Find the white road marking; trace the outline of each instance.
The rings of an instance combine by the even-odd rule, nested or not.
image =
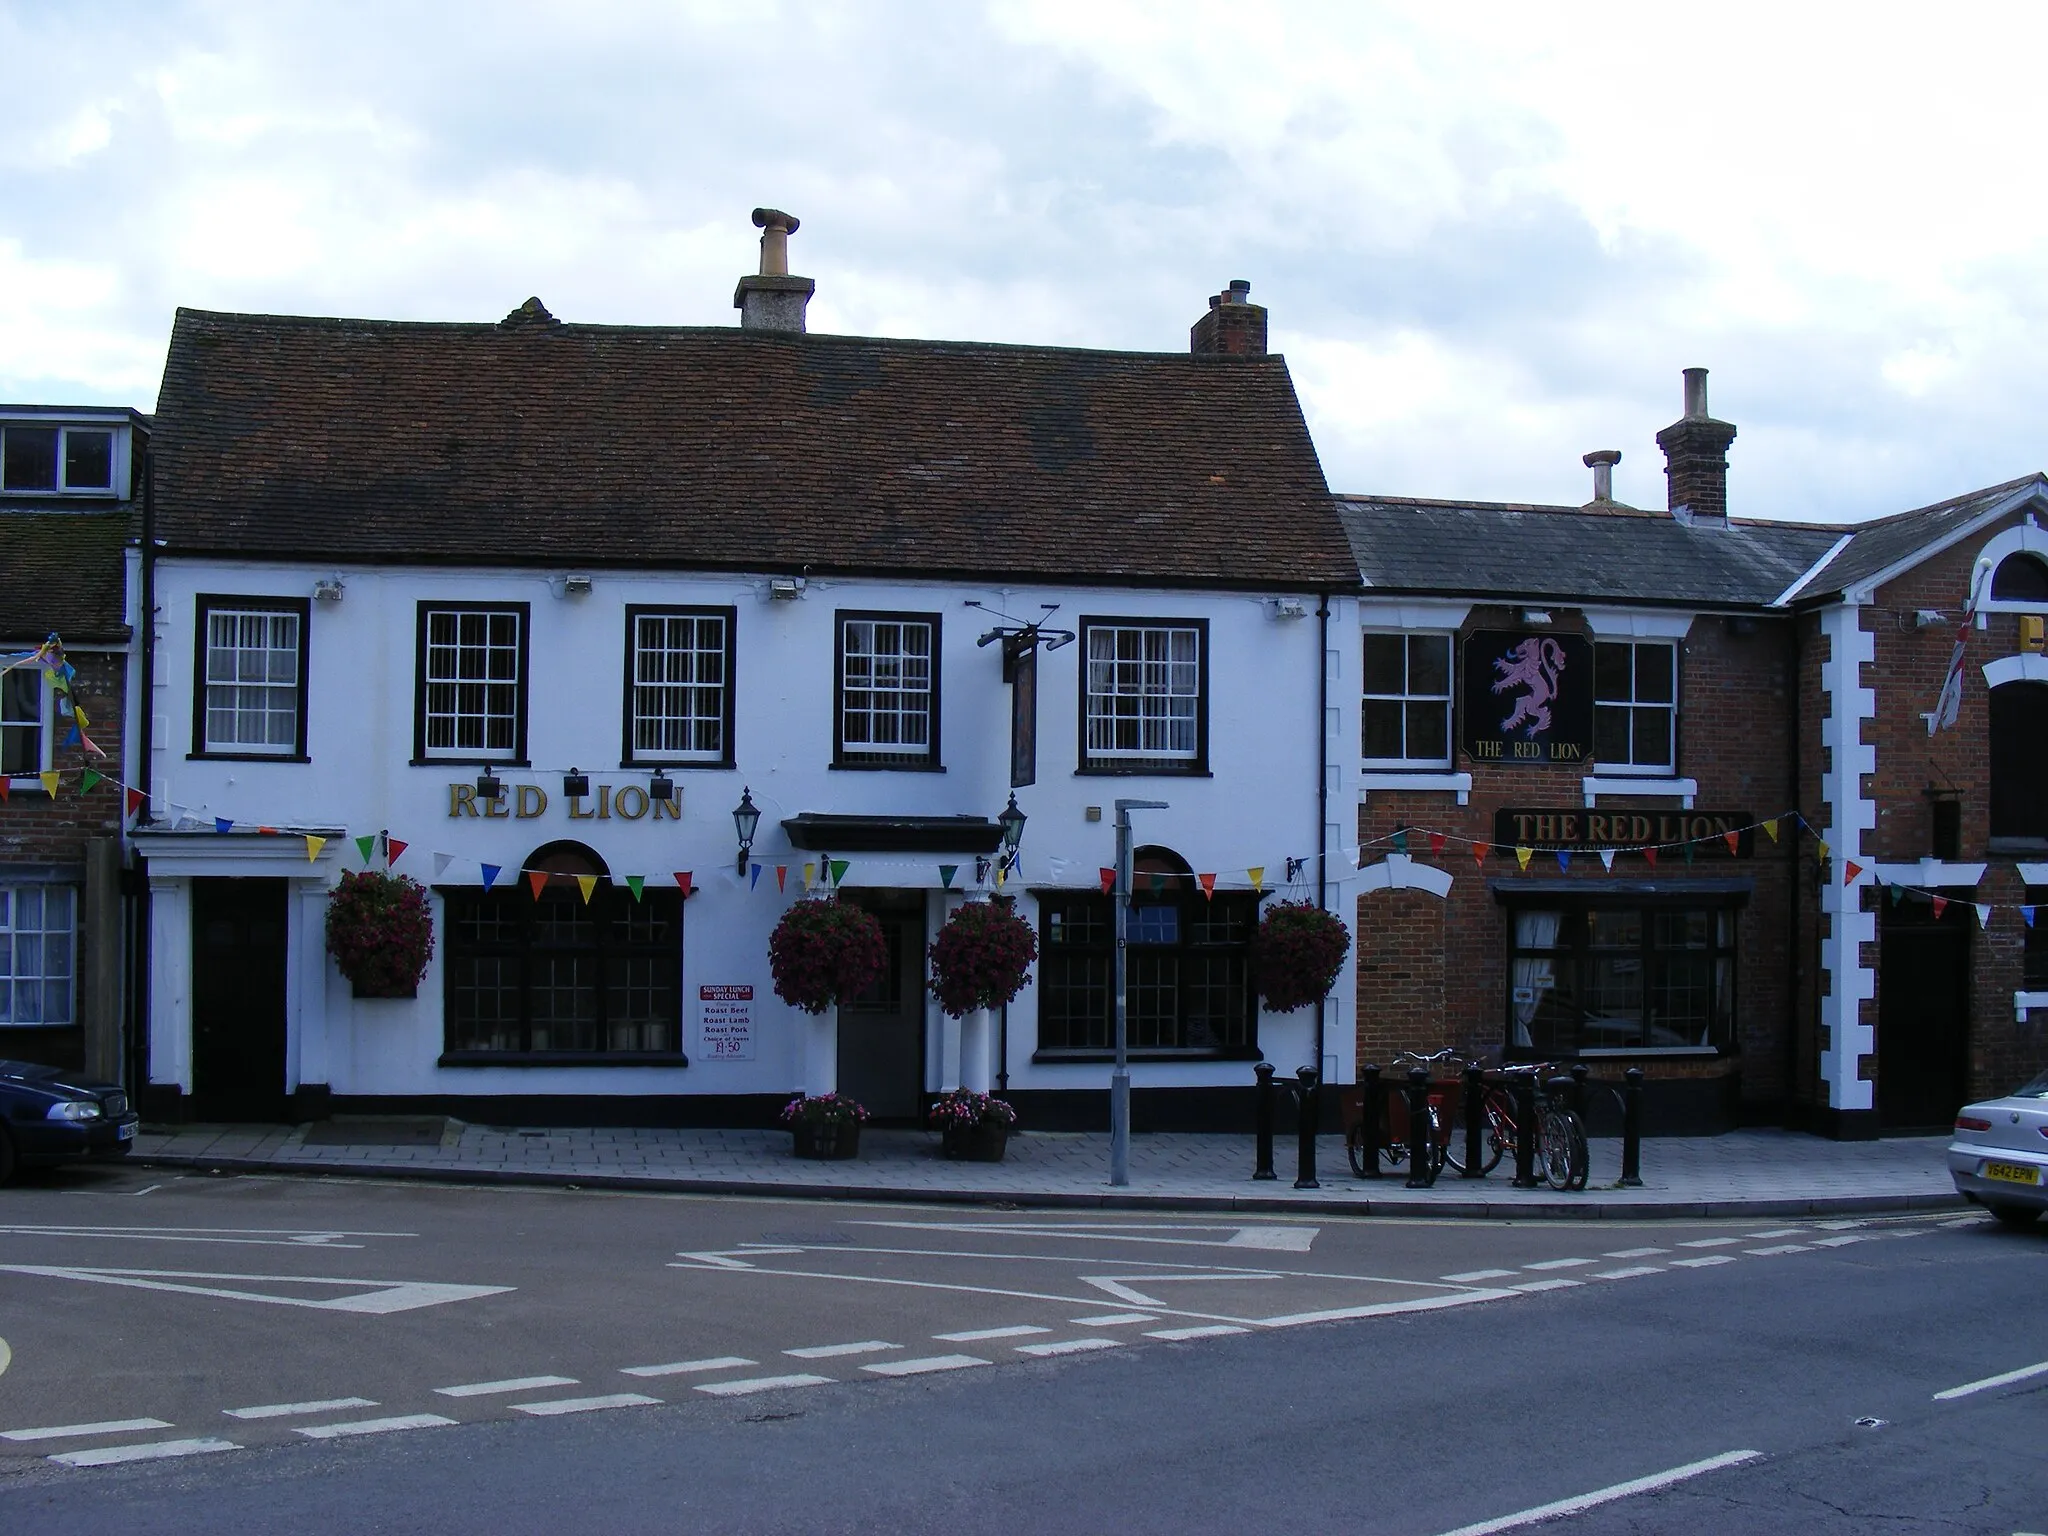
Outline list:
[[[1670,1262],[1675,1266],[1693,1268],[1714,1266],[1738,1262],[1738,1255],[1717,1254],[1699,1257],[1674,1259]]]
[[[1688,1248],[1711,1248],[1737,1245],[1742,1239],[1726,1237],[1715,1237],[1681,1241],[1677,1246]]]
[[[1800,1252],[1812,1251],[1809,1245],[1787,1243],[1759,1248],[1745,1249],[1746,1253],[1752,1256],[1775,1256]]]
[[[0,1339],[0,1374],[4,1374],[11,1362],[11,1349],[5,1339]]]
[[[139,1418],[123,1420],[26,1429],[0,1432],[0,1439],[22,1442],[67,1438],[74,1438],[172,1428],[169,1422],[153,1418]]]
[[[216,1438],[189,1439],[83,1450],[52,1455],[47,1460],[75,1468],[83,1468],[233,1450],[240,1448],[236,1443]]]
[[[362,1249],[365,1243],[342,1241],[349,1238],[414,1238],[419,1234],[406,1232],[287,1229],[234,1229],[124,1226],[80,1226],[10,1223],[0,1223],[0,1235],[39,1237],[98,1237],[122,1240],[268,1246]]]
[[[536,1376],[458,1385],[433,1389],[439,1395],[461,1398],[512,1393],[580,1384],[577,1379],[556,1375]]]
[[[1563,1278],[1549,1279],[1522,1283],[1506,1288],[1513,1291],[1532,1293],[1577,1287],[1583,1284],[1582,1281]]]
[[[1669,1486],[1694,1477],[1761,1458],[1762,1452],[1741,1449],[1567,1499],[1492,1520],[1459,1527],[1443,1536],[1486,1536],[1566,1515],[1573,1515],[1606,1503]]]
[[[876,1353],[901,1349],[903,1345],[876,1340],[842,1344],[785,1349],[783,1353],[794,1358],[810,1360],[836,1358],[855,1355]]]
[[[730,1396],[745,1395],[784,1388],[800,1387],[832,1383],[832,1377],[797,1374],[762,1378],[751,1378],[696,1385],[695,1390],[709,1395]]]
[[[132,1192],[133,1197],[138,1197],[146,1195],[164,1187],[160,1184],[154,1184]]]
[[[512,1287],[283,1275],[108,1269],[58,1266],[0,1265],[0,1271],[210,1297],[372,1315],[381,1315],[509,1292]],[[323,1299],[173,1282],[199,1280],[235,1281],[304,1286],[349,1287],[355,1294]]]
[[[860,1221],[847,1224],[911,1230],[968,1233],[990,1233],[1022,1237],[1077,1238],[1089,1240],[1253,1249],[1265,1251],[1308,1253],[1321,1228],[1314,1226],[1178,1224],[1123,1224],[1040,1222],[994,1223],[964,1223],[893,1221]],[[1205,1236],[1164,1235],[1181,1233],[1213,1234]],[[1231,1233],[1220,1241],[1214,1234]]]
[[[1668,1253],[1669,1249],[1658,1247],[1640,1247],[1630,1249],[1607,1252],[1604,1257],[1616,1259],[1635,1259],[1662,1255]]]
[[[1091,1327],[1109,1327],[1159,1321],[1157,1317],[1150,1313],[1124,1312],[1071,1318],[1069,1322],[1073,1325]]]
[[[536,1416],[554,1416],[627,1407],[660,1405],[663,1400],[637,1393],[621,1393],[578,1398],[558,1399],[512,1405],[515,1412]]]
[[[1595,1271],[1589,1278],[1607,1280],[1623,1280],[1662,1273],[1660,1266],[1635,1266],[1609,1271]]]
[[[1513,1270],[1495,1268],[1450,1274],[1438,1277],[1446,1283],[1463,1284],[1490,1280],[1512,1278],[1517,1272]]]
[[[304,1416],[347,1409],[374,1407],[379,1405],[376,1401],[358,1397],[348,1397],[336,1399],[285,1404],[273,1404],[223,1410],[224,1415],[243,1420],[260,1420],[285,1417]]]
[[[935,1340],[943,1342],[977,1342],[1027,1336],[1053,1332],[1050,1328],[1037,1325],[1015,1325],[1009,1326],[944,1333],[933,1335]]]
[[[1191,1327],[1148,1330],[1144,1336],[1167,1341],[1180,1341],[1247,1333],[1252,1330],[1244,1327],[1232,1325],[1208,1325]]]
[[[1017,1352],[1038,1357],[1054,1356],[1122,1347],[1122,1340],[1101,1336],[1013,1346]]]
[[[1815,1239],[1811,1246],[1819,1248],[1833,1248],[1873,1240],[1879,1235],[1866,1233],[1848,1233],[1824,1238]]]
[[[2048,1361],[1967,1383],[1933,1394],[1933,1401],[1948,1401],[2035,1377],[2048,1373]]]
[[[1800,1227],[1789,1228],[1773,1229],[1745,1234],[1745,1240],[1767,1240],[1799,1236],[1807,1229]]]
[[[963,1354],[946,1355],[906,1360],[876,1363],[863,1366],[861,1370],[879,1375],[896,1377],[954,1370],[992,1364],[987,1359]]]
[[[643,1378],[695,1373],[753,1366],[758,1362],[744,1357],[727,1356],[672,1363],[624,1368],[620,1373]]]
[[[751,1246],[733,1250],[678,1253],[677,1258],[692,1260],[703,1266],[736,1270],[748,1270],[755,1267],[745,1259],[760,1256],[793,1255],[805,1253],[805,1248],[780,1246]]]
[[[324,1425],[295,1427],[295,1432],[304,1437],[323,1440],[455,1425],[457,1420],[434,1414],[420,1413],[376,1419],[351,1421]]]
[[[1594,1265],[1598,1261],[1588,1258],[1564,1258],[1535,1262],[1521,1267],[1528,1271],[1547,1271]]]
[[[1130,1282],[1143,1282],[1148,1285],[1224,1281],[1277,1280],[1282,1278],[1278,1273],[1255,1271],[1233,1271],[1224,1273],[1142,1274],[1103,1276],[1078,1276],[1083,1283],[1094,1286],[1128,1303],[1141,1307],[1168,1308],[1170,1304],[1135,1288]]]
[[[1245,1320],[1266,1327],[1288,1327],[1331,1321],[1351,1320],[1456,1307],[1502,1299],[1518,1291],[1579,1285],[1577,1280],[1531,1282],[1504,1289],[1471,1290],[1398,1302],[1370,1304],[1347,1308],[1328,1309],[1281,1316]]]

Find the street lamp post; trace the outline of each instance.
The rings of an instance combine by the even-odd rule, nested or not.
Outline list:
[[[1111,1085],[1111,1186],[1129,1185],[1130,1121],[1130,1081],[1127,1056],[1126,942],[1132,871],[1131,829],[1129,815],[1132,810],[1170,809],[1166,802],[1118,799],[1114,802],[1116,847],[1114,982],[1114,1064]]]

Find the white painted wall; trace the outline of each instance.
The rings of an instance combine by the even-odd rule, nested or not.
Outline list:
[[[684,967],[686,1068],[442,1068],[439,951],[415,1001],[357,1000],[319,946],[319,892],[361,861],[346,843],[329,847],[296,914],[290,1057],[295,1080],[329,1083],[338,1095],[752,1093],[820,1087],[819,1026],[774,999],[765,956],[768,932],[799,891],[806,854],[791,850],[779,822],[800,812],[996,816],[1008,796],[1009,690],[1001,681],[999,647],[975,645],[996,620],[966,599],[1030,619],[1057,602],[1053,624],[1078,629],[1082,615],[1209,620],[1209,778],[1078,776],[1079,643],[1040,656],[1038,783],[1016,793],[1028,816],[1020,883],[1092,889],[1113,856],[1112,804],[1117,797],[1167,800],[1173,808],[1138,818],[1138,841],[1168,845],[1225,889],[1242,888],[1250,865],[1279,885],[1288,856],[1312,859],[1296,895],[1314,894],[1318,626],[1315,594],[1302,593],[1307,617],[1283,620],[1260,595],[977,588],[910,582],[812,580],[800,601],[769,601],[767,577],[594,572],[591,595],[559,597],[547,573],[509,569],[334,568],[168,557],[158,565],[161,640],[151,707],[158,721],[150,774],[158,816],[388,833],[410,844],[396,869],[435,885],[435,852],[454,856],[440,883],[480,884],[479,862],[503,865],[508,880],[537,845],[573,836],[603,856],[615,878],[640,873],[657,885],[688,869],[700,890],[686,905]],[[600,785],[646,784],[646,770],[620,770],[625,607],[638,602],[736,607],[736,769],[675,770],[682,820],[568,819],[559,776],[574,764]],[[421,600],[530,603],[529,767],[498,770],[508,786],[539,784],[549,800],[535,819],[450,818],[450,784],[474,782],[475,766],[412,766],[416,606]],[[311,605],[308,764],[191,758],[196,594],[300,596],[339,573],[345,599]],[[832,771],[834,615],[841,608],[941,614],[941,772]],[[189,1079],[188,911],[171,864],[158,864],[152,1062],[158,1081]],[[1331,705],[1323,726],[1332,804],[1325,834],[1336,851],[1352,847],[1343,763],[1357,760],[1353,613],[1345,608],[1330,626]],[[757,1048],[753,1062],[710,1062],[698,1052],[698,985],[754,984]],[[1030,1063],[1036,1037],[1035,986],[1011,1006],[1007,1064],[1011,1088],[1092,1088],[1106,1081],[1106,1066]],[[939,856],[848,854],[846,885],[940,888]],[[1247,1062],[1140,1063],[1140,1087],[1249,1084]],[[1261,1018],[1263,1049],[1285,1069],[1314,1059],[1312,1012]],[[734,874],[733,810],[744,784],[764,814],[753,857],[770,868],[754,890]],[[958,1031],[929,1008],[928,1088],[958,1070]],[[1348,967],[1330,1006],[1328,1040],[1348,1041],[1355,981]],[[775,891],[774,864],[790,866],[787,891]],[[1332,906],[1348,911],[1346,888],[1332,885]],[[1348,1064],[1350,1049],[1333,1043],[1324,1056]]]

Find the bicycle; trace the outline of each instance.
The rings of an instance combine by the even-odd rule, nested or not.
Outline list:
[[[1590,1173],[1589,1149],[1583,1122],[1572,1106],[1548,1091],[1549,1074],[1556,1073],[1557,1063],[1532,1063],[1500,1067],[1500,1077],[1528,1077],[1537,1091],[1535,1161],[1541,1177],[1553,1188],[1565,1192],[1585,1189]],[[1501,1152],[1518,1151],[1524,1128],[1515,1115],[1516,1100],[1502,1088],[1495,1088],[1502,1102],[1485,1101],[1489,1122],[1489,1135],[1502,1134]],[[1497,1152],[1488,1169],[1500,1160]]]
[[[1390,1167],[1399,1167],[1408,1160],[1410,1124],[1405,1084],[1398,1082],[1385,1083],[1379,1113],[1379,1154]],[[1422,1171],[1424,1182],[1433,1186],[1450,1156],[1450,1111],[1445,1097],[1452,1084],[1431,1080],[1426,1105],[1428,1128],[1425,1138],[1426,1163]],[[1355,1177],[1369,1177],[1363,1105],[1359,1117],[1346,1127],[1346,1152]],[[1453,1048],[1446,1048],[1428,1056],[1405,1051],[1396,1054],[1393,1065],[1402,1070],[1418,1066],[1426,1069],[1461,1064]]]

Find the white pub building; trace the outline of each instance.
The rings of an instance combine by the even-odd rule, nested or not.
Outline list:
[[[1322,1011],[1262,1012],[1247,948],[1262,902],[1337,897],[1355,839],[1333,765],[1358,738],[1356,687],[1337,677],[1357,574],[1283,361],[1266,353],[1265,314],[1238,283],[1209,303],[1186,353],[1132,353],[811,335],[803,326],[811,280],[787,275],[788,216],[762,209],[762,272],[740,280],[735,328],[563,324],[534,299],[492,325],[178,312],[155,422],[143,727],[149,807],[136,833],[150,892],[146,1113],[227,1120],[411,1110],[520,1122],[763,1124],[792,1092],[840,1089],[901,1124],[962,1077],[961,1034],[927,993],[926,946],[953,905],[1014,897],[1042,947],[1032,983],[993,1025],[992,1079],[1034,1126],[1105,1124],[1112,1019],[1110,867],[1118,799],[1165,802],[1137,814],[1128,1018],[1139,1128],[1237,1125],[1248,1115],[1254,1061],[1350,1067],[1355,978],[1348,968]],[[409,874],[430,890],[435,950],[415,996],[358,998],[325,949],[327,898],[344,870]],[[820,1018],[782,1004],[769,981],[768,936],[787,907],[808,894],[862,903],[882,919],[892,965],[870,992]]]

